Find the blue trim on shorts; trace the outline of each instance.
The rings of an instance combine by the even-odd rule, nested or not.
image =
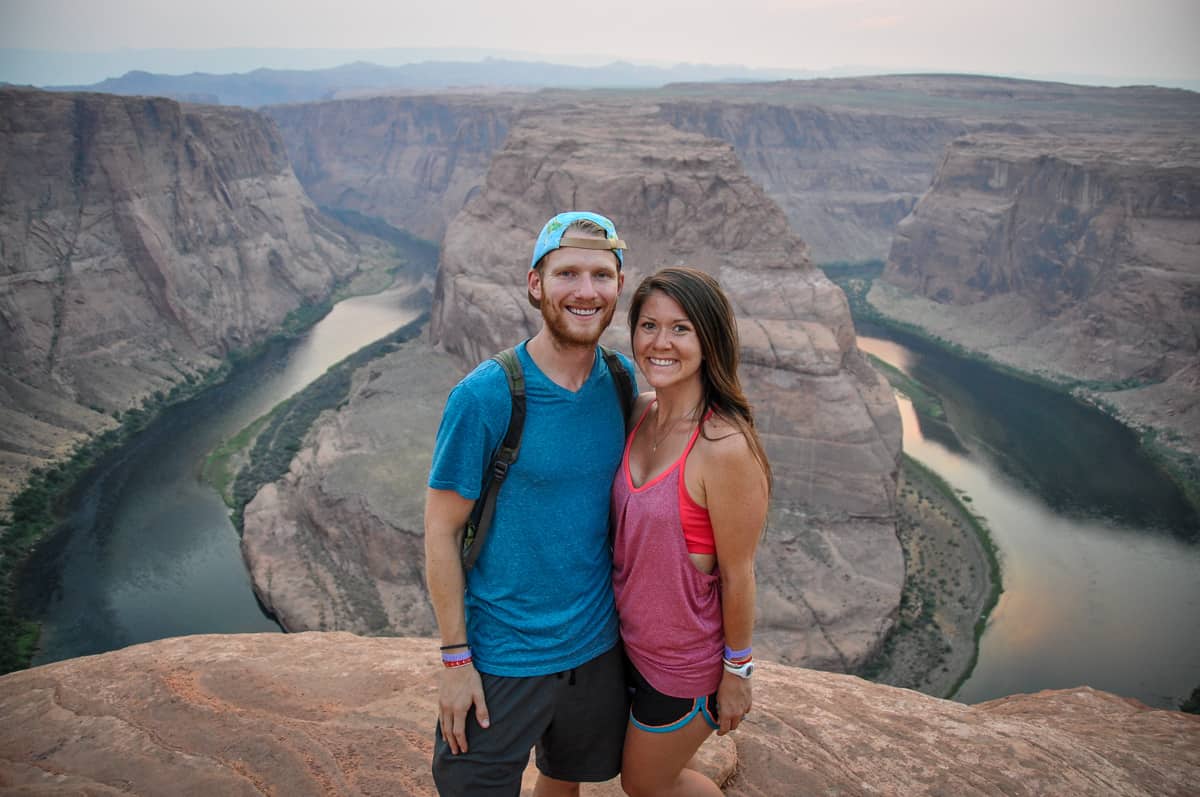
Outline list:
[[[671,724],[663,726],[652,726],[644,724],[634,717],[631,710],[630,715],[630,720],[634,726],[644,731],[652,733],[667,733],[683,728],[699,713],[712,730],[719,729],[719,724],[714,720],[707,707],[708,697],[694,698],[692,709],[684,716]]]

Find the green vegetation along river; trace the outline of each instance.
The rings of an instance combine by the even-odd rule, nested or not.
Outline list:
[[[199,479],[200,467],[209,451],[324,373],[329,366],[416,318],[423,309],[406,300],[407,292],[389,291],[344,300],[301,337],[274,344],[236,368],[228,380],[191,400],[167,409],[129,444],[108,455],[76,491],[66,521],[40,545],[19,579],[25,613],[41,623],[42,633],[35,665],[110,650],[131,644],[184,634],[278,631],[278,626],[262,612],[252,591],[229,510],[219,493]]]

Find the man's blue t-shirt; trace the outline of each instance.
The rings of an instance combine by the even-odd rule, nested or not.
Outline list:
[[[624,450],[624,419],[609,370],[598,350],[588,381],[575,393],[552,382],[533,362],[522,343],[516,348],[526,381],[526,418],[518,457],[499,492],[493,522],[474,568],[468,574],[465,600],[468,636],[477,670],[495,675],[521,677],[549,674],[579,666],[617,644],[618,628],[612,591],[608,522],[611,484]],[[453,491],[472,501],[480,495],[484,470],[506,431],[511,412],[511,398],[503,368],[491,359],[474,368],[450,393],[435,444],[429,487]],[[632,376],[632,364],[622,355],[622,362]]]

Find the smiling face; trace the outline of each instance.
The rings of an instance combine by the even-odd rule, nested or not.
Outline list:
[[[701,342],[694,325],[677,301],[656,289],[648,294],[640,308],[632,336],[632,345],[636,364],[650,385],[657,390],[686,384],[692,380],[699,382],[701,378],[700,370],[703,360]]]
[[[576,346],[595,346],[612,319],[623,280],[616,257],[611,251],[563,247],[546,254],[538,268],[529,272],[528,289],[530,296],[539,302],[546,329],[561,344]]]

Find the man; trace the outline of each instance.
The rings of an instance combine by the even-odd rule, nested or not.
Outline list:
[[[623,245],[611,221],[595,213],[569,212],[551,218],[539,235],[527,279],[528,299],[543,315],[540,331],[516,350],[526,382],[526,416],[519,454],[499,494],[490,531],[475,566],[465,576],[459,554],[463,527],[483,486],[483,474],[508,425],[512,402],[505,373],[498,363],[486,360],[459,383],[449,396],[435,446],[425,513],[427,580],[443,646],[433,773],[442,795],[517,795],[530,748],[537,748],[537,797],[579,794],[579,781],[605,781],[618,774],[628,709],[612,591],[608,522],[610,486],[623,452],[625,420],[611,374],[596,345],[614,314],[622,285]]]

